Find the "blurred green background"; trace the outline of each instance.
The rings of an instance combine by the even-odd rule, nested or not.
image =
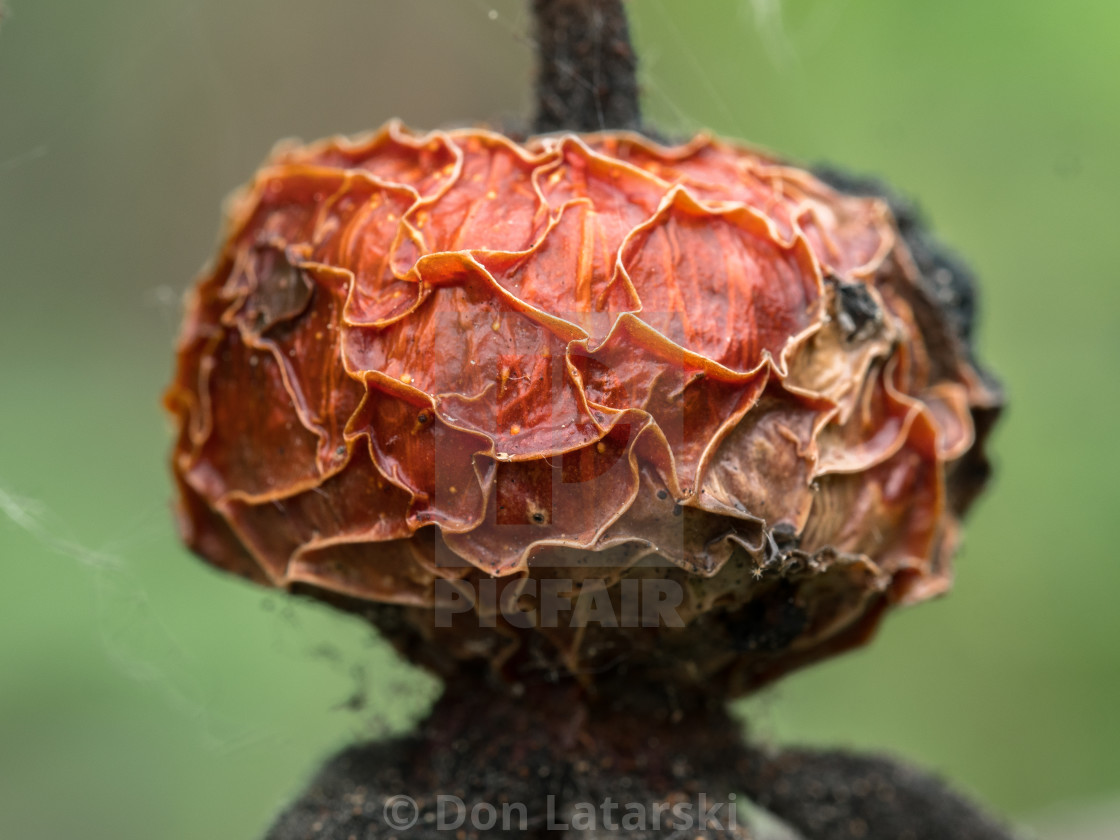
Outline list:
[[[250,174],[277,138],[360,131],[397,115],[418,128],[526,115],[532,58],[523,5],[511,0],[339,0],[316,4],[291,0],[9,1],[0,34],[0,835],[6,838],[254,838],[326,755],[349,741],[399,729],[421,714],[436,690],[432,680],[402,664],[359,622],[221,577],[180,549],[171,523],[166,461],[170,429],[157,404],[169,370],[181,294],[214,245],[222,197]],[[633,0],[632,12],[649,114],[665,131],[685,134],[703,127],[772,147],[806,162],[827,160],[885,177],[921,202],[942,235],[972,261],[983,281],[982,355],[1007,383],[1012,405],[993,442],[999,477],[971,518],[952,596],[893,616],[872,647],[798,674],[740,706],[759,738],[888,749],[934,768],[1022,823],[1120,798],[1120,565],[1112,555],[1115,541],[1120,304],[1116,259],[1120,162],[1120,5],[1113,2],[907,2]]]

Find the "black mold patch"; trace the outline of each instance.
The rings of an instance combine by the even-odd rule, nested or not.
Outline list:
[[[873,335],[883,322],[883,315],[882,311],[864,283],[846,283],[834,277],[826,279],[835,289],[834,315],[847,340],[851,342],[863,340]]]

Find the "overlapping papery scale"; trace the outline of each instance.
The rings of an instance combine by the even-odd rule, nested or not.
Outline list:
[[[973,411],[994,401],[958,346],[929,345],[909,301],[917,279],[884,201],[840,195],[807,173],[766,155],[703,137],[671,149],[631,134],[538,136],[522,144],[481,129],[414,135],[395,122],[371,137],[281,148],[230,204],[228,240],[191,298],[175,381],[165,398],[181,427],[174,463],[187,542],[217,565],[275,584],[422,609],[433,605],[432,581],[501,576],[505,582],[579,569],[603,582],[657,573],[695,580],[684,615],[700,626],[713,611],[745,608],[780,583],[808,606],[805,629],[755,671],[768,674],[842,646],[890,600],[924,597],[945,588],[957,527],[946,498],[945,468],[974,445]],[[551,633],[568,667],[579,668],[592,632]],[[828,599],[809,597],[826,584],[836,590]]]

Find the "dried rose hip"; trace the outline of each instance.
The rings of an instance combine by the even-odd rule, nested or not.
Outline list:
[[[769,155],[702,136],[671,148],[627,132],[545,135],[521,143],[481,129],[415,135],[395,123],[367,139],[333,140],[278,152],[231,204],[227,242],[192,296],[167,405],[179,423],[174,463],[183,536],[193,550],[224,569],[366,613],[411,657],[445,673],[479,660],[506,676],[569,672],[698,683],[733,694],[866,639],[887,605],[922,600],[948,588],[960,517],[986,476],[980,444],[1000,397],[969,358],[967,290],[952,266],[883,197],[859,197]]]

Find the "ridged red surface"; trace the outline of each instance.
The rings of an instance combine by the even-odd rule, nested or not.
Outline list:
[[[975,445],[974,413],[997,403],[957,344],[922,305],[916,268],[882,200],[839,195],[806,172],[761,153],[704,137],[671,149],[631,134],[554,135],[519,143],[483,129],[417,134],[394,124],[369,137],[281,149],[229,204],[226,242],[191,296],[174,380],[165,400],[180,429],[173,459],[184,540],[210,562],[256,580],[346,603],[399,605],[371,612],[409,654],[439,669],[476,658],[508,672],[537,667],[585,674],[617,664],[737,692],[866,637],[886,605],[934,596],[948,587],[959,522],[945,473]],[[658,578],[682,587],[681,627],[614,628],[596,622],[522,630],[472,613],[441,629],[432,619],[437,579],[455,580],[468,593],[495,575],[501,588],[549,578],[584,580],[620,608],[621,580]]]

